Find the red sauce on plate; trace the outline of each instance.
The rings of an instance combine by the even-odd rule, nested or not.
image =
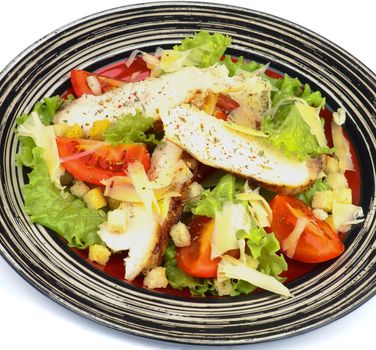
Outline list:
[[[136,58],[130,67],[127,67],[123,61],[115,63],[97,70],[95,73],[121,80],[130,81],[132,76],[136,78],[140,75],[145,79],[150,71],[148,69],[144,61],[140,58]],[[142,287],[142,279],[138,278],[132,282],[124,281],[125,270],[123,260],[128,253],[117,253],[112,255],[110,260],[105,267],[88,260],[88,250],[81,250],[73,248],[73,251],[96,268],[113,277],[135,286]],[[360,201],[360,175],[359,162],[355,150],[350,142],[350,148],[355,169],[355,171],[347,171],[345,174],[353,194],[353,203],[358,205]],[[312,264],[300,262],[285,257],[288,264],[288,270],[281,275],[287,278],[288,282],[303,276],[312,271],[321,264]],[[329,145],[332,146],[332,140],[330,126],[332,115],[328,108],[320,112],[321,117],[325,119],[325,130]],[[171,295],[190,296],[189,291],[180,291],[170,288],[160,289],[160,291]],[[272,70],[268,69],[266,72],[267,75],[274,78],[282,78],[282,75]],[[350,141],[348,135],[345,133],[346,138]]]

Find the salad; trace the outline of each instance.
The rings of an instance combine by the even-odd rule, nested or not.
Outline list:
[[[18,116],[16,133],[20,143],[17,164],[31,169],[28,174],[29,181],[24,187],[25,210],[33,223],[44,225],[66,240],[70,247],[87,251],[89,261],[103,266],[124,252],[124,279],[130,282],[140,278],[145,288],[187,290],[193,295],[236,295],[252,293],[257,287],[289,298],[291,294],[285,283],[289,262],[319,263],[336,258],[345,250],[341,237],[353,225],[362,221],[363,211],[353,199],[353,192],[348,180],[350,173],[357,170],[351,152],[351,146],[342,129],[347,114],[341,107],[328,118],[322,118],[326,100],[319,91],[312,91],[309,85],[287,75],[278,76],[265,65],[226,54],[226,49],[232,44],[229,36],[201,31],[185,39],[170,49],[159,49],[153,55],[136,49],[123,64],[121,79],[76,69],[70,72],[72,87],[64,96],[46,97],[35,105],[32,111]]]

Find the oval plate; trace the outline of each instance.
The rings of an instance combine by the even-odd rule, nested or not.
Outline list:
[[[126,332],[155,339],[196,344],[240,344],[272,340],[301,333],[328,323],[353,310],[375,294],[376,288],[375,259],[375,157],[376,151],[375,100],[376,82],[375,75],[356,59],[334,44],[302,27],[270,15],[241,8],[216,4],[168,2],[132,6],[105,11],[72,23],[43,38],[18,56],[0,75],[1,156],[0,211],[0,250],[5,259],[28,281],[55,301],[88,318],[107,326]],[[299,78],[327,96],[328,105],[334,109],[343,106],[348,112],[346,129],[361,159],[362,194],[361,203],[367,215],[364,225],[353,229],[346,242],[346,252],[334,262],[325,265],[313,273],[288,284],[294,297],[286,300],[267,292],[235,298],[186,298],[168,295],[139,288],[109,277],[78,257],[55,235],[42,227],[30,224],[24,212],[21,188],[26,179],[23,171],[15,166],[15,155],[19,146],[14,134],[16,116],[31,109],[34,104],[43,97],[63,93],[69,85],[69,72],[73,67],[94,70],[125,58],[136,48],[152,52],[158,47],[170,47],[186,36],[202,29],[221,32],[232,36],[231,54],[253,59],[263,63],[270,62],[272,68]]]

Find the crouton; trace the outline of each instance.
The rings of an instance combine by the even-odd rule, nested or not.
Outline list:
[[[330,174],[339,172],[339,163],[337,159],[333,157],[327,157],[326,159],[326,163],[325,172],[326,174]]]
[[[101,188],[97,187],[96,187],[87,192],[83,197],[83,199],[86,203],[89,209],[99,209],[105,207],[107,204]]]
[[[122,232],[126,230],[127,226],[127,221],[128,219],[126,210],[119,208],[108,212],[107,223],[108,230],[115,233],[118,232]]]
[[[218,279],[215,279],[214,281],[214,285],[217,291],[219,296],[223,296],[230,295],[232,290],[232,287],[230,279],[219,282]]]
[[[325,183],[329,185],[333,190],[340,189],[348,188],[348,183],[344,173],[339,172],[335,173],[329,173],[325,180]]]
[[[68,127],[64,133],[64,136],[68,138],[82,138],[86,135],[85,134],[83,130],[79,124],[76,123]]]
[[[166,268],[165,268],[161,266],[158,266],[148,271],[144,279],[143,284],[146,287],[150,289],[161,288],[166,288],[168,285],[168,280],[166,274]]]
[[[90,139],[99,140],[104,140],[104,134],[110,125],[110,121],[108,119],[104,119],[102,120],[94,121],[94,122],[91,128],[89,129],[88,134],[88,135]]]
[[[193,182],[192,185],[191,183],[187,189],[187,200],[198,200],[204,190],[204,188],[197,182]]]
[[[90,188],[83,182],[78,180],[74,180],[74,182],[70,189],[71,193],[75,196],[80,198],[82,197],[90,191]]]
[[[187,227],[184,223],[180,222],[178,222],[178,223],[172,226],[170,231],[170,235],[176,247],[182,247],[189,246],[191,242],[191,236],[189,231]]]
[[[333,201],[333,191],[329,190],[325,190],[327,191],[318,191],[314,193],[312,201],[312,208],[322,209],[328,212],[332,211]]]
[[[89,247],[89,252],[88,259],[91,261],[96,262],[101,265],[106,265],[111,255],[111,252],[106,246],[98,244],[93,245]]]
[[[352,204],[352,190],[349,188],[344,188],[342,189],[337,189],[333,191],[333,195],[336,201],[343,204]]]

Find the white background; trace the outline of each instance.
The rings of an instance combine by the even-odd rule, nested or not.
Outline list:
[[[44,296],[25,281],[0,257],[0,348],[5,349],[66,349],[112,349],[116,347],[126,349],[192,349],[193,347],[147,340],[108,329],[71,312]],[[375,52],[375,6],[373,1],[344,1],[317,0],[307,1],[275,0],[243,1],[235,0],[215,1],[247,7],[279,16],[304,26],[324,36],[347,50],[376,72]],[[34,0],[30,1],[11,0],[2,2],[0,26],[0,71],[18,54],[38,39],[63,25],[87,15],[114,7],[137,3],[137,1],[119,1],[113,0],[84,2],[79,0],[49,1]],[[374,315],[376,311],[376,297],[345,317],[319,329],[305,334],[278,341],[250,346],[226,347],[221,348],[262,350],[285,349],[334,349],[338,347],[345,349],[355,349],[361,346],[370,348],[374,342]],[[197,349],[211,349],[211,347],[200,347]]]

